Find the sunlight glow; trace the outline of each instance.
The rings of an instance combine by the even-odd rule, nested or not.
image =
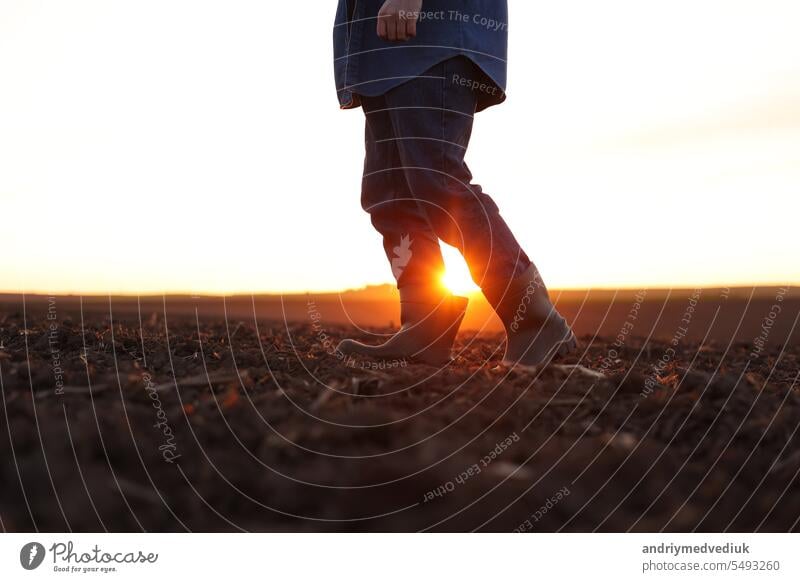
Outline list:
[[[457,249],[441,243],[442,252],[445,262],[446,269],[441,278],[442,283],[452,294],[464,296],[481,290],[473,281],[466,263]]]

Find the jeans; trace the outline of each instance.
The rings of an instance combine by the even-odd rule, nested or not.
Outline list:
[[[422,75],[376,97],[361,96],[366,119],[366,152],[361,201],[363,209],[370,214],[372,224],[383,237],[383,245],[398,286],[437,284],[444,269],[439,240],[459,249],[467,262],[473,280],[482,288],[503,286],[526,271],[531,263],[502,217],[495,202],[476,184],[472,184],[472,175],[464,160],[471,133],[474,115],[482,100],[495,89],[488,77],[468,58],[456,57],[437,64]]]

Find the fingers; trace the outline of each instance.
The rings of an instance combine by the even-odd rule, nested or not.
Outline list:
[[[377,33],[379,37],[383,39],[388,39],[387,24],[388,15],[379,14],[377,21]]]
[[[387,37],[389,41],[394,41],[398,40],[398,28],[403,24],[398,22],[397,18],[393,15],[387,19]]]
[[[406,21],[406,26],[407,36],[410,38],[415,37],[417,33],[417,18],[411,18]]]
[[[402,40],[406,39],[404,22],[398,20],[397,15],[391,14],[379,14],[378,19],[377,31],[380,38],[391,41]]]
[[[391,41],[404,41],[416,36],[417,32],[417,15],[403,14],[402,18],[398,12],[394,12],[381,10],[378,15],[377,24],[377,33],[380,38]]]
[[[398,19],[397,36],[397,40],[404,41],[416,36],[416,18],[408,15],[404,16],[406,17]]]

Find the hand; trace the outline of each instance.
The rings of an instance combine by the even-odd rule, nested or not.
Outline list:
[[[416,27],[423,0],[386,0],[378,13],[377,28],[377,33],[379,37],[385,40],[395,41],[399,40],[404,41],[416,36]]]

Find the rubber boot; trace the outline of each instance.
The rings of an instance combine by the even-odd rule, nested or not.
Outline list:
[[[533,366],[550,363],[577,351],[577,341],[570,327],[553,305],[537,268],[532,264],[523,275],[515,279],[506,287],[502,287],[484,289],[484,294],[502,321],[506,330],[507,342],[503,363],[507,365],[518,365]]]
[[[432,294],[428,289],[410,288],[405,287],[400,289],[401,299],[401,329],[383,344],[372,346],[350,339],[342,340],[337,349],[345,355],[358,355],[381,359],[404,359],[434,365],[442,365],[451,361],[451,350],[457,333],[464,316],[468,302],[467,298],[450,295]]]

